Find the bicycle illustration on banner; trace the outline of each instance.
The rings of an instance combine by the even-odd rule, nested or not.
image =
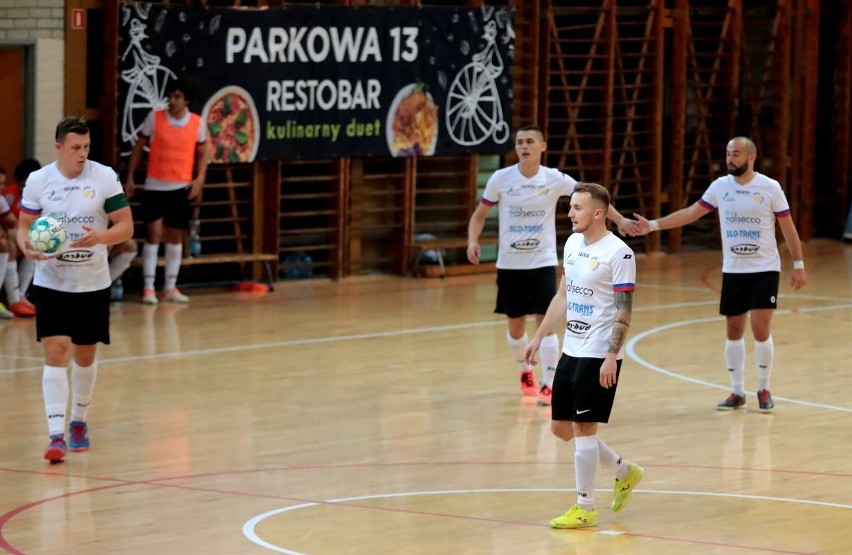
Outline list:
[[[493,20],[487,23],[482,37],[486,42],[484,49],[474,54],[471,61],[458,72],[449,88],[445,116],[447,131],[456,143],[467,146],[480,145],[490,137],[497,143],[503,143],[508,139],[510,130],[508,124],[505,120],[496,81],[503,72],[504,64],[496,45],[497,25]]]
[[[121,72],[121,79],[129,84],[121,121],[121,141],[132,146],[136,142],[145,119],[152,110],[167,108],[164,91],[169,81],[177,78],[175,73],[167,67],[160,64],[161,57],[146,52],[142,45],[143,40],[147,38],[145,24],[138,18],[129,19],[129,45],[120,59],[124,63],[128,56],[132,56],[133,66]],[[136,14],[143,19],[147,19],[148,14],[147,10],[141,11],[137,9]],[[124,16],[129,18],[129,11]]]

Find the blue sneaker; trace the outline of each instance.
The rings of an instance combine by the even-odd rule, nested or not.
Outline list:
[[[70,424],[70,431],[69,447],[71,451],[85,451],[89,449],[90,444],[87,429],[87,422],[73,421]]]
[[[44,452],[43,457],[52,464],[62,462],[65,457],[67,449],[63,434],[51,435],[50,443]]]

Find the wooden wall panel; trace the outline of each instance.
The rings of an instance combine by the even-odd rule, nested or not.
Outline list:
[[[817,111],[822,75],[818,70],[820,10],[826,4],[816,0],[552,0],[506,0],[516,9],[513,127],[536,122],[547,131],[549,151],[546,161],[584,180],[599,181],[611,189],[621,212],[637,211],[656,217],[694,202],[713,178],[724,171],[724,146],[733,134],[752,135],[760,150],[760,169],[783,182],[804,238],[814,229],[814,208],[818,207],[840,227],[849,202],[851,139],[850,128],[852,65],[850,58],[850,0],[831,3],[838,25],[837,70],[829,76],[836,100]],[[257,238],[262,249],[279,244],[282,257],[296,247],[315,249],[326,274],[334,278],[378,271],[406,272],[410,253],[406,246],[426,223],[435,182],[444,167],[453,175],[445,176],[448,212],[438,216],[448,233],[460,234],[475,204],[475,183],[479,157],[475,154],[440,160],[331,160],[254,166],[255,185],[266,190],[254,198],[262,222],[278,221],[274,238]],[[84,0],[93,9],[103,9],[106,21],[104,93],[100,109],[90,115],[101,120],[105,141],[114,144],[115,128],[116,75],[118,8],[115,2]],[[321,2],[273,0],[171,0],[178,5],[276,6],[306,4],[414,6],[482,6],[481,0],[338,0]],[[677,250],[685,243],[712,241],[716,224],[709,218],[695,229],[673,230],[665,238],[668,250]],[[823,159],[828,160],[827,176],[835,192],[818,206],[814,186]],[[831,144],[820,150],[816,136],[818,121],[831,121]],[[293,219],[316,210],[324,212],[322,224],[304,229]],[[652,251],[661,249],[660,236],[647,239],[643,248]],[[313,194],[322,196],[323,207],[312,208]],[[514,163],[511,146],[500,164]],[[81,100],[72,94],[67,109],[72,111]],[[109,163],[124,164],[113,152]],[[277,198],[274,209],[263,205]],[[271,232],[264,226],[254,231]]]

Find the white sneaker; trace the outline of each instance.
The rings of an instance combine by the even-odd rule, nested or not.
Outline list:
[[[158,300],[156,296],[154,288],[150,287],[143,288],[141,302],[144,304],[154,305],[158,304]]]
[[[177,303],[184,304],[189,302],[189,297],[183,294],[176,288],[171,289],[163,293],[163,300],[167,302]]]

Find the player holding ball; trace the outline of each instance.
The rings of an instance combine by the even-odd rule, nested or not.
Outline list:
[[[45,355],[42,385],[50,442],[43,457],[52,463],[63,462],[67,450],[84,451],[89,449],[87,417],[97,375],[97,343],[109,344],[110,280],[107,257],[107,246],[125,241],[133,235],[133,224],[131,211],[116,173],[110,168],[88,159],[91,143],[89,127],[83,118],[69,117],[58,123],[55,136],[58,160],[30,174],[22,195],[17,241],[26,257],[38,261],[34,279],[37,340],[42,343]],[[30,229],[34,221],[43,214],[50,214],[64,225],[67,238],[57,253],[45,254],[35,249],[30,240]],[[71,417],[69,443],[65,441],[66,416],[69,394],[68,364],[71,364]]]

